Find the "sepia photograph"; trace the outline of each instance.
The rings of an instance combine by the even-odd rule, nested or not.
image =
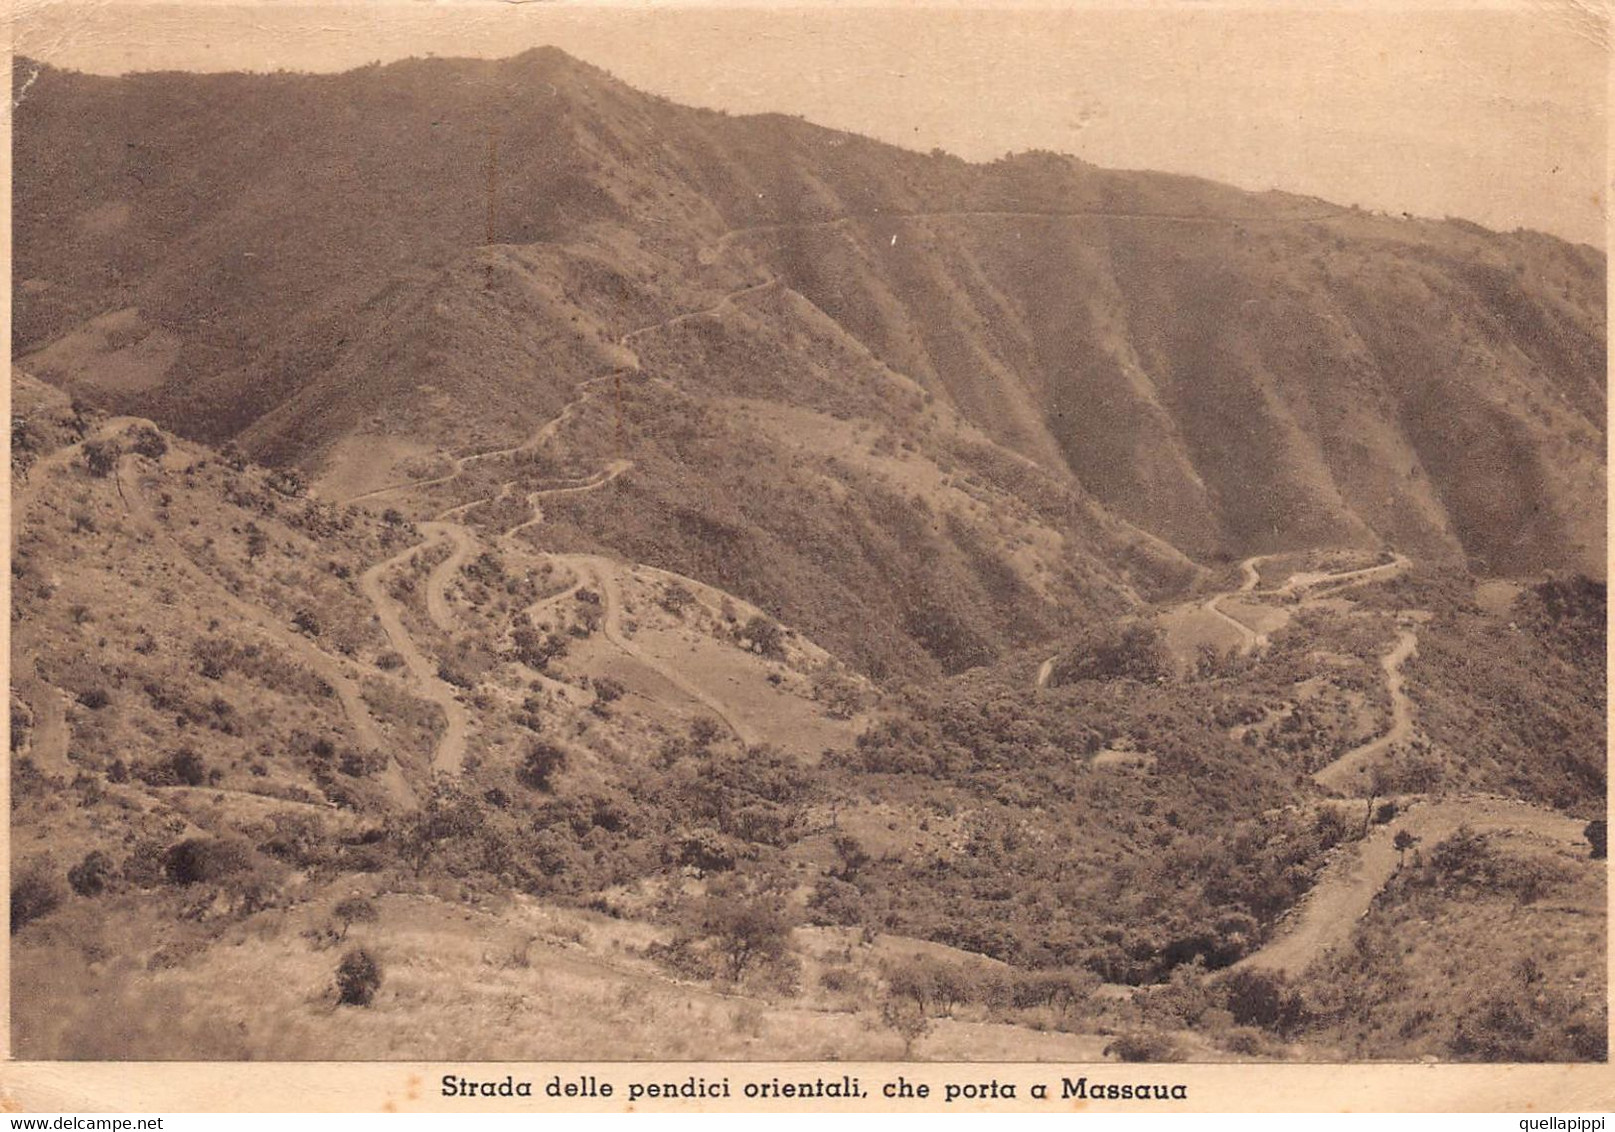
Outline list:
[[[515,1096],[548,1080],[481,1063],[675,1063],[645,1081],[702,1090],[741,1062],[802,1063],[758,1078],[852,1100],[877,1091],[847,1063],[1088,1065],[1082,1088],[1136,1079],[1125,1063],[1293,1065],[1608,1062],[1606,542],[1608,13],[1571,4],[865,6],[454,2],[311,5],[58,0],[14,7],[10,126],[9,1055],[46,1062],[433,1062],[431,1097]]]

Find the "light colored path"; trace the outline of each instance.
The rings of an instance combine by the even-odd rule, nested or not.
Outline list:
[[[491,459],[513,457],[536,449],[553,438],[561,426],[570,419],[601,383],[616,376],[615,372],[584,381],[579,387],[580,394],[567,404],[557,416],[543,425],[529,437],[514,445],[454,458],[452,469],[448,474],[430,479],[405,481],[370,490],[349,498],[346,502],[353,503],[402,491],[443,485],[460,477],[471,464]],[[481,498],[451,508],[440,517],[462,512],[485,501]]]
[[[84,444],[109,439],[132,426],[156,427],[149,419],[129,416],[116,416],[101,422],[91,433],[80,440],[57,449],[36,460],[22,477],[13,479],[11,535],[13,546],[20,530],[25,526],[28,511],[53,473],[69,465],[82,455]]]
[[[26,752],[40,772],[72,778],[77,772],[69,758],[70,730],[67,721],[67,693],[32,674],[32,664],[28,665],[30,675],[16,679],[14,688],[28,704],[34,716]]]
[[[552,556],[592,583],[600,595],[603,615],[601,625],[603,634],[609,643],[653,671],[719,718],[743,745],[752,746],[758,742],[755,732],[745,725],[726,704],[692,682],[676,668],[642,649],[623,635],[621,627],[622,599],[617,579],[618,564],[606,558],[589,555],[557,554]]]
[[[402,658],[421,695],[442,708],[446,725],[432,756],[432,770],[458,774],[463,762],[468,726],[467,711],[452,689],[438,674],[436,666],[429,662],[403,624],[399,605],[387,591],[381,579],[388,569],[412,558],[446,535],[440,530],[423,541],[371,567],[361,575],[359,583],[361,591],[374,608],[378,619],[392,647]]]
[[[531,436],[515,445],[454,458],[450,473],[429,479],[405,481],[370,490],[349,498],[346,503],[355,503],[399,492],[444,485],[460,477],[472,463],[496,458],[513,457],[536,449],[553,438],[561,428],[604,382],[621,380],[623,370],[619,369],[582,382],[578,396],[568,403],[557,416],[535,431]],[[626,332],[618,337],[616,344],[625,350],[633,340],[651,333],[698,319],[715,316],[745,296],[776,286],[780,282],[776,276],[728,293],[709,307],[681,314]],[[439,515],[439,519],[463,512],[486,500],[479,499],[458,505]],[[588,490],[601,486],[602,482],[589,482],[564,490]],[[622,469],[606,474],[606,483],[620,474]]]
[[[634,466],[631,460],[612,460],[603,471],[585,481],[532,492],[527,495],[527,502],[531,511],[532,517],[508,529],[500,536],[502,541],[514,538],[519,532],[542,523],[544,518],[540,503],[542,499],[592,492],[608,485]]]
[[[1312,890],[1288,917],[1276,939],[1234,965],[1234,969],[1256,967],[1298,973],[1311,962],[1348,942],[1354,927],[1398,869],[1398,855],[1392,844],[1397,831],[1406,830],[1427,847],[1452,835],[1463,824],[1478,832],[1501,832],[1538,836],[1568,848],[1581,844],[1584,821],[1509,799],[1475,796],[1412,804],[1392,823],[1376,827],[1369,837],[1343,850],[1324,870]]]
[[[1036,675],[1035,686],[1039,688],[1046,687],[1052,675],[1054,666],[1060,654],[1057,654],[1048,658],[1041,663]]]
[[[1267,637],[1263,634],[1259,634],[1243,622],[1229,614],[1221,608],[1220,602],[1232,594],[1226,593],[1213,596],[1202,604],[1205,610],[1232,627],[1239,633],[1241,638],[1239,651],[1243,656],[1267,644]],[[1246,591],[1234,591],[1240,593]]]
[[[679,325],[702,318],[713,317],[734,305],[735,301],[743,297],[775,286],[779,281],[777,277],[771,277],[761,282],[750,285],[727,294],[716,303],[706,308],[678,315],[654,324],[627,332],[618,339],[618,344],[624,346],[635,339],[653,332]]]
[[[443,539],[449,541],[453,548],[451,554],[431,569],[426,580],[425,593],[427,611],[434,625],[445,633],[453,633],[455,629],[454,616],[446,597],[446,588],[473,553],[475,544],[469,530],[460,524],[441,521],[419,523],[419,529],[432,541]]]
[[[1314,781],[1327,790],[1349,794],[1353,786],[1363,786],[1363,776],[1372,760],[1392,747],[1409,739],[1413,730],[1412,705],[1404,690],[1404,679],[1401,669],[1406,660],[1417,653],[1417,634],[1411,629],[1404,629],[1399,633],[1393,648],[1380,659],[1392,707],[1392,722],[1384,734],[1349,751],[1314,774]]]
[[[419,525],[424,540],[367,569],[360,577],[360,590],[372,606],[393,649],[403,658],[406,668],[421,694],[443,710],[446,727],[432,756],[433,772],[458,774],[464,761],[470,717],[454,688],[444,680],[403,623],[401,609],[383,585],[384,573],[443,540],[453,545],[450,555],[431,569],[424,585],[427,612],[435,627],[451,635],[456,629],[454,612],[447,598],[447,590],[466,562],[476,553],[477,541],[471,529],[450,519],[480,504],[510,494],[516,481],[504,483],[497,494],[458,505]],[[455,473],[433,481],[420,481],[367,493],[360,499],[395,490],[447,482],[458,477],[472,461],[517,454],[550,440],[603,379],[598,378],[584,384],[582,391],[559,415],[518,446],[457,459]],[[549,497],[596,490],[610,483],[632,467],[632,461],[616,460],[596,476],[580,482],[530,493],[527,498],[535,516],[503,533],[501,541],[542,520],[537,501]]]

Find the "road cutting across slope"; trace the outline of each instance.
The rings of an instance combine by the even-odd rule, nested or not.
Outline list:
[[[1399,634],[1393,647],[1380,660],[1391,702],[1392,720],[1387,730],[1373,740],[1355,747],[1314,774],[1314,781],[1324,788],[1335,792],[1346,793],[1351,785],[1361,785],[1360,781],[1374,758],[1401,743],[1406,743],[1413,733],[1412,705],[1405,691],[1401,666],[1417,651],[1417,634],[1410,628],[1404,628]]]
[[[1394,847],[1395,834],[1405,830],[1428,846],[1449,837],[1464,825],[1478,833],[1497,832],[1541,837],[1564,847],[1582,844],[1583,821],[1515,800],[1488,796],[1461,796],[1449,799],[1410,802],[1393,823],[1376,827],[1365,840],[1339,849],[1310,892],[1288,916],[1275,939],[1235,964],[1234,969],[1258,967],[1296,974],[1312,962],[1347,942],[1357,921],[1368,911],[1374,898],[1395,875],[1401,856]]]
[[[463,762],[468,726],[468,713],[453,690],[419,648],[403,623],[399,605],[386,591],[382,579],[387,570],[411,559],[447,536],[447,529],[453,524],[438,524],[439,530],[428,534],[427,539],[367,569],[359,578],[360,590],[376,611],[376,615],[392,647],[401,657],[421,695],[438,706],[445,716],[445,728],[432,755],[432,770],[457,774]]]
[[[136,482],[127,476],[129,461],[126,457],[120,460],[114,474],[133,515],[141,522],[160,535],[175,551],[172,561],[181,571],[199,580],[236,615],[253,624],[281,645],[302,658],[309,666],[335,693],[361,747],[374,751],[389,752],[391,748],[376,725],[355,683],[345,672],[342,664],[264,609],[241,599],[191,559],[185,546],[155,516]],[[395,758],[389,757],[382,781],[393,798],[413,802],[414,794]]]
[[[602,607],[601,629],[606,640],[619,650],[658,674],[685,695],[699,703],[724,723],[742,745],[751,746],[758,742],[756,734],[738,718],[728,706],[689,680],[676,668],[639,647],[623,634],[621,620],[623,602],[617,577],[620,564],[599,556],[576,554],[554,554],[552,558],[566,565],[581,577],[588,580],[599,595]]]

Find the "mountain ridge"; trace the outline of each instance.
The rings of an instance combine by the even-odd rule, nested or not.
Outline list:
[[[1602,529],[1574,497],[1603,488],[1602,256],[1547,236],[1489,233],[1466,222],[1397,221],[1289,193],[1251,193],[1180,175],[1103,171],[1070,157],[1032,152],[985,164],[917,153],[779,115],[732,117],[647,95],[548,47],[500,61],[413,59],[336,75],[151,75],[92,80],[42,67],[23,106],[39,113],[116,94],[124,119],[163,140],[120,145],[92,130],[85,148],[107,156],[101,173],[19,160],[19,251],[20,298],[13,350],[46,376],[214,443],[237,436],[259,458],[321,468],[339,440],[374,434],[422,451],[494,445],[537,425],[575,385],[615,365],[614,339],[769,279],[806,300],[876,364],[914,380],[997,443],[1080,485],[1110,510],[1204,561],[1304,545],[1387,543],[1505,574],[1561,565],[1603,571]],[[39,355],[116,311],[138,324],[122,332],[167,370],[135,388],[97,388],[84,361]],[[153,157],[189,145],[210,162],[160,166],[186,185],[152,185]],[[215,117],[246,100],[259,109],[252,138]],[[759,332],[716,321],[731,340],[679,346],[729,352]],[[46,131],[19,115],[20,156],[32,157]],[[688,382],[687,359],[665,359],[670,381]],[[111,253],[114,279],[85,279]]]

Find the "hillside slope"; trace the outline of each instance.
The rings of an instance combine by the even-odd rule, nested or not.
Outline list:
[[[908,152],[777,116],[734,119],[645,96],[549,48],[500,62],[416,60],[334,76],[140,75],[105,80],[44,69],[17,117],[17,309],[14,351],[44,376],[104,404],[216,442],[234,436],[263,459],[331,470],[361,450],[403,460],[511,443],[549,417],[577,383],[637,359],[657,377],[692,393],[763,391],[770,399],[840,401],[870,374],[900,375],[1009,450],[1198,559],[1325,544],[1391,545],[1505,575],[1563,566],[1603,571],[1604,259],[1542,235],[1490,233],[1460,222],[1395,221],[1308,199],[1242,192],[1182,177],[1102,171],[1067,158],[1032,153],[981,166]],[[768,282],[751,318],[736,306],[630,344],[623,337]],[[811,366],[819,349],[862,352],[861,373]],[[70,154],[52,141],[70,128],[80,140]]]

